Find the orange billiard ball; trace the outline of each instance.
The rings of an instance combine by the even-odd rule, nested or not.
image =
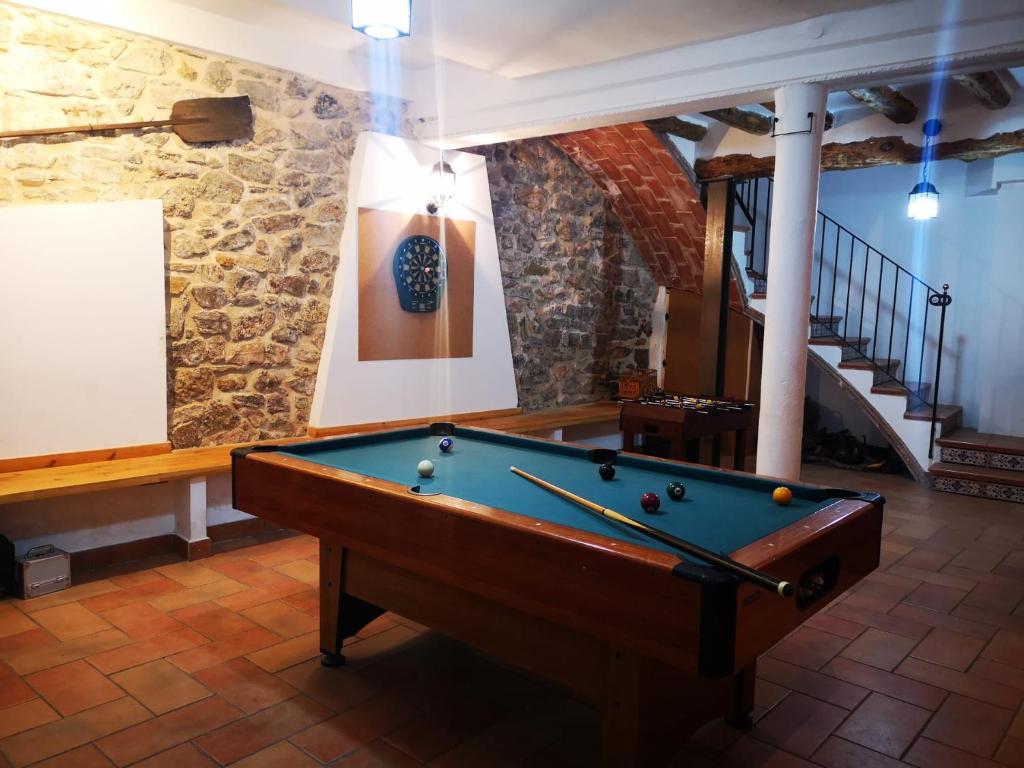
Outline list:
[[[772,498],[774,502],[781,506],[788,506],[792,500],[793,496],[792,491],[787,487],[781,486],[774,489],[772,493]]]

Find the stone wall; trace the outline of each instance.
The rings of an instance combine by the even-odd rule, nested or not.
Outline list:
[[[348,168],[357,134],[364,129],[403,134],[407,122],[403,103],[328,86],[293,74],[0,2],[0,128],[9,129],[164,118],[175,101],[192,97],[249,95],[256,120],[252,139],[213,145],[187,145],[169,130],[0,141],[0,206],[161,198],[164,202],[168,304],[169,431],[175,448],[304,434],[307,424],[346,206]]]
[[[175,448],[301,435],[306,431],[346,208],[349,164],[357,133],[367,129],[407,136],[407,120],[402,102],[332,87],[291,73],[0,2],[0,130],[165,118],[176,100],[195,97],[249,95],[256,120],[252,139],[212,145],[187,145],[168,129],[0,141],[0,206],[163,198],[168,309],[169,433]],[[531,409],[588,401],[609,395],[617,372],[646,364],[655,284],[599,189],[562,151],[543,139],[475,149],[487,157],[521,405]]]
[[[648,367],[652,312],[658,286],[598,186],[549,140],[535,139],[472,149],[487,159],[514,361],[521,406],[530,409],[568,405],[610,396],[615,393],[614,380],[622,371]]]

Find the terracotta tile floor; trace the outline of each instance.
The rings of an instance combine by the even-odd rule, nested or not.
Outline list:
[[[204,561],[183,564],[170,557],[95,573],[67,591],[28,602],[0,600],[0,768],[28,766],[294,766],[395,767],[590,766],[598,764],[596,713],[570,696],[398,616],[384,615],[347,644],[348,666],[326,670],[317,662],[317,541],[305,536],[240,542]],[[672,766],[788,766],[967,768],[1024,763],[1024,506],[935,493],[901,478],[866,476],[808,467],[806,480],[881,491],[888,498],[882,568],[762,657],[754,728],[745,733],[713,721],[685,745]]]

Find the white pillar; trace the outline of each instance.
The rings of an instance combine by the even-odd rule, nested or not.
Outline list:
[[[782,87],[775,91],[776,117],[775,175],[771,219],[757,459],[757,472],[793,480],[799,479],[808,339],[813,243],[816,218],[821,146],[827,90],[818,84],[796,84]],[[808,113],[813,113],[813,129],[808,133]]]

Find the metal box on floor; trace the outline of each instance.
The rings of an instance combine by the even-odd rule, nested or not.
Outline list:
[[[35,597],[58,591],[70,586],[70,554],[51,545],[43,545],[30,548],[27,553],[16,558],[16,592],[23,599]]]

